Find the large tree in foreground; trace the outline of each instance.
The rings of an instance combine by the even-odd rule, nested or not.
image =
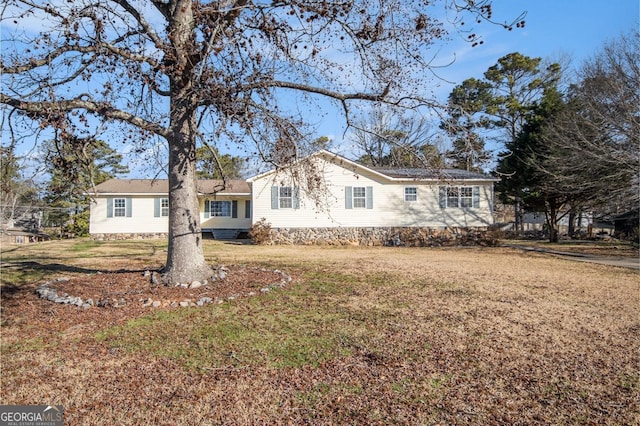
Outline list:
[[[136,143],[143,138],[159,138],[167,141],[169,160],[169,246],[164,278],[169,283],[206,279],[212,273],[202,251],[196,180],[196,140],[202,131],[219,138],[255,142],[254,147],[248,150],[281,167],[304,152],[305,136],[314,133],[303,126],[304,101],[313,98],[331,99],[338,112],[348,116],[352,108],[361,101],[385,102],[412,109],[424,103],[419,97],[430,62],[429,46],[446,34],[435,16],[447,16],[459,24],[465,15],[474,20],[492,20],[489,1],[445,0],[437,2],[397,0],[299,1],[222,0],[218,1],[175,0],[93,0],[38,2],[27,0],[8,0],[2,8],[3,47],[0,71],[3,75],[0,103],[5,105],[6,117],[16,122],[2,130],[23,131],[30,119],[38,129],[50,127],[83,138],[83,131],[95,126],[124,126],[138,131],[120,133]],[[286,98],[291,108],[279,100]]]

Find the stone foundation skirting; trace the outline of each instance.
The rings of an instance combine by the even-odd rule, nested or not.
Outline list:
[[[492,246],[497,244],[497,239],[493,231],[489,230],[485,227],[460,228],[396,227],[347,227],[343,228],[272,228],[270,232],[271,239],[270,244],[313,245],[329,245],[384,246],[435,247],[470,245]]]
[[[168,239],[168,233],[97,233],[95,234],[91,234],[91,239],[99,241],[106,241],[129,240],[159,239]]]

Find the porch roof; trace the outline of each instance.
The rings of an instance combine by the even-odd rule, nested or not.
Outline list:
[[[164,195],[168,194],[168,179],[111,179],[95,186],[95,192],[89,191],[93,195],[107,195],[116,194],[120,195],[129,194],[142,195],[146,194],[151,195]],[[251,191],[249,184],[243,180],[227,180],[227,181],[207,179],[207,180],[197,180],[197,189],[199,193],[203,195],[210,194],[245,195],[250,195]]]

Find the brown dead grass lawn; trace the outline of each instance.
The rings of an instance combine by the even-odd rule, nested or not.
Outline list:
[[[267,365],[240,364],[230,356],[228,365],[191,369],[184,366],[185,361],[142,351],[127,351],[95,338],[95,331],[105,327],[99,315],[75,316],[72,307],[54,307],[33,297],[25,297],[37,318],[12,321],[12,306],[3,306],[1,404],[63,404],[68,424],[175,425],[225,424],[581,424],[640,425],[640,288],[638,271],[568,261],[539,254],[506,249],[429,249],[236,246],[206,242],[210,260],[228,264],[248,264],[283,269],[297,277],[295,297],[307,298],[309,305],[341,315],[332,332],[339,337],[342,353],[316,366],[274,368]],[[273,299],[260,296],[236,302],[241,312],[272,309]],[[279,293],[285,302],[294,288],[285,288]],[[188,343],[176,329],[176,345]],[[63,327],[48,330],[47,318]],[[199,322],[196,310],[184,320]],[[325,291],[310,284],[321,282],[326,281]],[[65,324],[64,315],[75,319]]]

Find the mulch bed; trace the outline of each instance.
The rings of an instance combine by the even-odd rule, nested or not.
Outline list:
[[[49,283],[49,286],[56,289],[60,293],[65,293],[86,300],[90,299],[103,307],[113,307],[124,308],[128,306],[143,305],[149,305],[151,301],[159,302],[161,307],[179,307],[181,302],[189,302],[193,305],[198,299],[207,298],[218,303],[231,299],[256,295],[257,293],[269,291],[272,286],[279,286],[286,277],[281,273],[264,269],[233,266],[225,269],[227,276],[223,279],[219,279],[196,288],[185,288],[178,286],[153,285],[150,278],[150,273],[113,273],[105,274],[101,273],[88,277],[82,277]]]
[[[109,324],[116,324],[141,315],[163,309],[184,309],[179,302],[190,301],[189,306],[193,307],[197,301],[203,298],[210,298],[212,303],[220,304],[232,300],[260,295],[287,282],[289,276],[279,271],[236,265],[226,266],[228,276],[197,288],[172,287],[161,285],[152,285],[149,275],[139,271],[133,272],[124,270],[67,276],[62,274],[45,283],[60,295],[79,297],[83,300],[92,299],[96,304],[87,310],[72,304],[63,304],[40,298],[36,293],[39,284],[30,285],[11,290],[3,288],[1,305],[3,325],[16,325],[28,323],[36,326],[32,331],[37,335],[41,331],[64,330],[72,324],[102,327]],[[160,306],[154,307],[150,305],[149,300],[160,302]],[[5,339],[14,330],[4,329]],[[102,306],[98,306],[99,301],[108,302]]]

